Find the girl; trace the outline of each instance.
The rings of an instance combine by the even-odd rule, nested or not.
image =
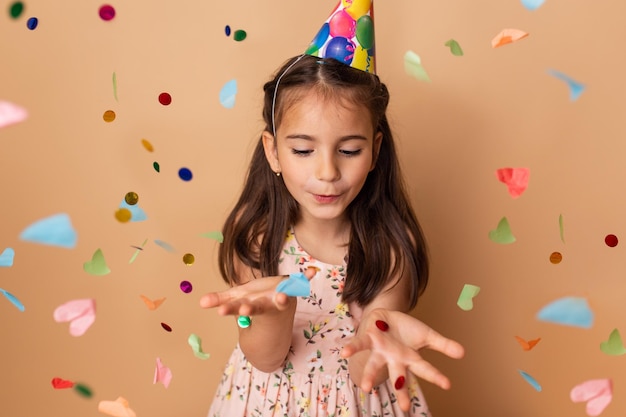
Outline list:
[[[219,315],[232,315],[245,324],[239,329],[239,342],[230,359],[209,412],[209,417],[275,416],[430,416],[417,382],[416,375],[445,389],[450,386],[448,379],[419,355],[418,350],[426,346],[454,358],[463,357],[462,345],[444,337],[408,314],[427,284],[428,265],[425,241],[402,182],[397,154],[386,115],[389,93],[376,75],[350,67],[335,60],[303,55],[290,59],[264,87],[265,97],[263,115],[266,126],[252,157],[243,192],[223,227],[224,241],[219,251],[220,271],[231,289],[203,296],[200,303],[203,308],[218,308]],[[287,274],[304,272],[312,289],[307,297],[293,297],[275,290]]]

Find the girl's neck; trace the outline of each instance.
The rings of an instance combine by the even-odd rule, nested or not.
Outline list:
[[[300,218],[294,226],[294,233],[299,244],[303,249],[306,252],[314,258],[322,262],[335,265],[342,265],[346,256],[350,235],[350,225],[347,220],[325,221],[318,221],[311,219]]]

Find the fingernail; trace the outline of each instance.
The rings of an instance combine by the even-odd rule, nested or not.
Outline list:
[[[405,383],[405,377],[403,376],[399,376],[396,380],[394,386],[396,390],[398,390],[402,389]]]
[[[389,329],[389,325],[384,321],[380,320],[376,320],[376,322],[375,323],[377,328],[382,331],[385,332]]]

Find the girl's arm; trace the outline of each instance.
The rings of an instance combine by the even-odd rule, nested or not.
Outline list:
[[[264,372],[273,372],[282,366],[289,351],[291,345],[293,324],[297,301],[295,297],[290,297],[285,294],[276,292],[276,287],[285,278],[280,276],[274,277],[266,277],[255,279],[250,271],[243,284],[237,285],[225,291],[205,294],[200,301],[201,308],[218,308],[218,315],[232,315],[236,318],[241,315],[251,317],[251,324],[247,329],[239,328],[239,344],[248,361],[256,368]],[[304,273],[310,279],[315,273],[314,269]]]

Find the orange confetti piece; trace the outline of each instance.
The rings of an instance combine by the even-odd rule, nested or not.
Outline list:
[[[125,223],[130,221],[132,217],[132,215],[131,211],[125,208],[120,208],[122,209],[118,209],[115,213],[115,218],[121,223]]]
[[[503,29],[497,36],[492,39],[491,43],[493,48],[499,47],[522,39],[530,35],[528,33],[518,29]]]
[[[144,295],[140,295],[140,297],[144,302],[148,308],[150,310],[154,310],[158,308],[166,299],[167,298],[163,298],[152,300]]]
[[[147,151],[152,152],[154,151],[153,145],[146,139],[142,139],[141,142],[143,146]]]
[[[114,401],[100,401],[98,405],[98,411],[104,414],[115,417],[136,417],[136,413],[130,408],[127,400],[123,397],[119,397]]]
[[[522,338],[518,336],[515,336],[516,339],[521,346],[525,351],[530,351],[533,347],[537,345],[541,339],[542,338],[539,338],[532,340],[527,341]]]

